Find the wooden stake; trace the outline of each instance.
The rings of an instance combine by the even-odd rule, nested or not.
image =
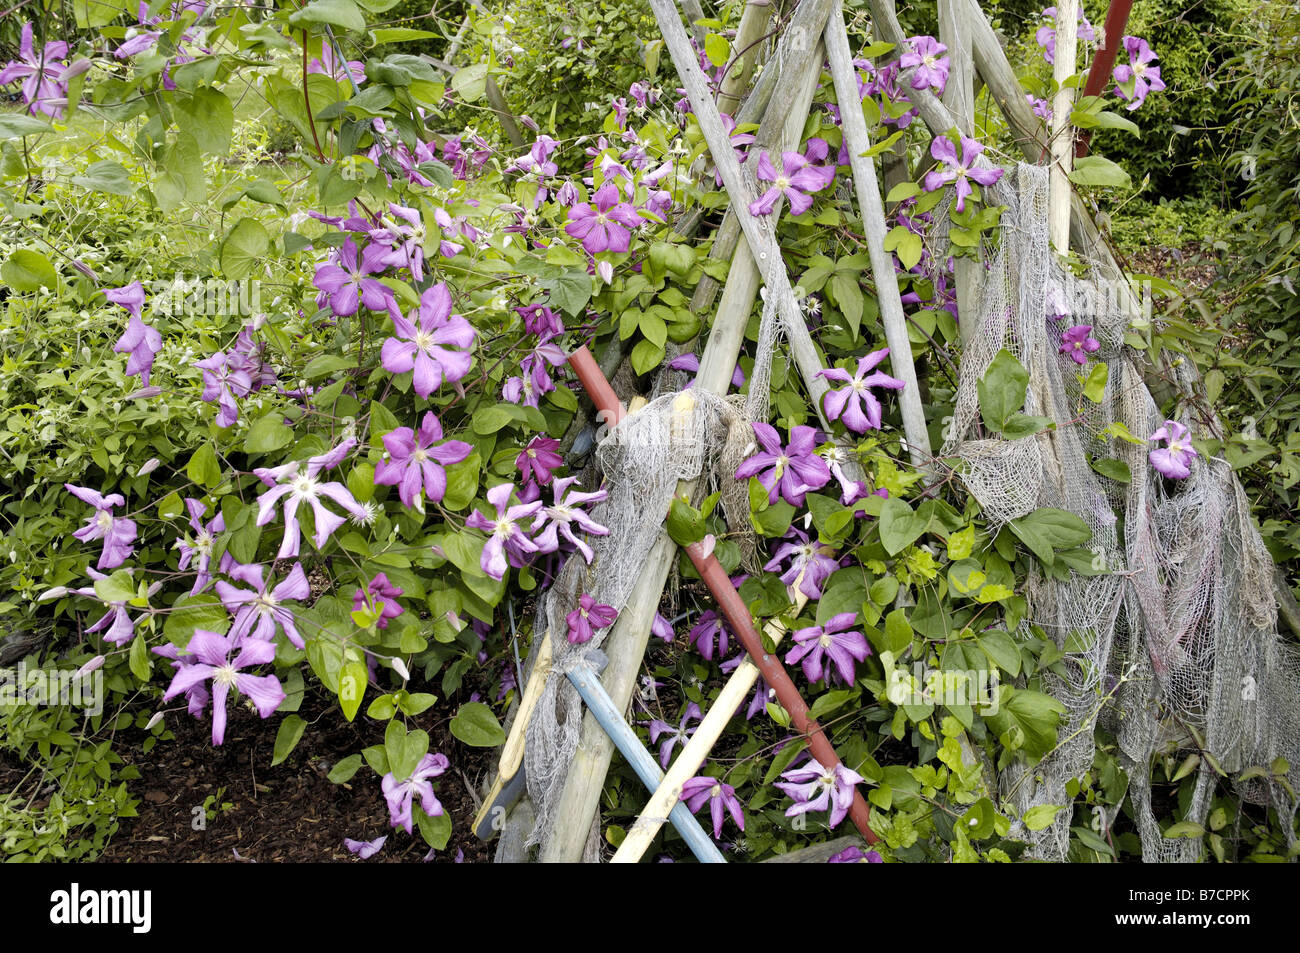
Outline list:
[[[1053,78],[1058,87],[1052,106],[1051,164],[1049,174],[1049,235],[1052,246],[1059,255],[1068,253],[1070,233],[1071,184],[1069,179],[1074,153],[1070,117],[1073,101],[1073,88],[1066,85],[1076,72],[1077,52],[1078,0],[1058,0]]]
[[[950,70],[942,101],[956,117],[958,131],[965,136],[974,137],[974,63],[970,43],[970,32],[966,25],[968,10],[957,0],[938,0],[940,39],[948,48]],[[966,257],[957,257],[954,262],[955,291],[962,344],[967,345],[978,324],[977,315],[982,268],[977,260]]]
[[[759,44],[766,31],[772,8],[770,0],[748,0],[745,7],[732,44],[732,61],[721,82],[717,101],[721,111],[734,116],[734,111],[739,104],[742,92],[746,89],[758,58]]]

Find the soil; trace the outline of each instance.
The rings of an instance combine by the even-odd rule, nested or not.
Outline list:
[[[174,740],[160,742],[147,754],[140,754],[139,738],[117,747],[124,757],[132,759],[143,776],[129,786],[139,801],[136,818],[125,818],[100,859],[106,862],[362,862],[345,848],[344,838],[366,841],[388,834],[384,849],[364,862],[420,862],[430,850],[416,827],[414,836],[391,826],[379,778],[365,763],[348,783],[335,785],[326,776],[336,761],[382,741],[384,725],[359,715],[354,723],[346,722],[335,700],[309,687],[299,713],[308,723],[300,742],[285,763],[269,768],[276,731],[249,709],[233,705],[222,747],[211,745],[211,718],[193,719],[183,714],[170,716]],[[458,706],[445,700],[408,725],[429,731],[431,751],[446,754],[452,767],[435,782],[435,792],[452,821],[452,834],[445,850],[435,852],[432,862],[489,862],[489,847],[471,833],[478,788],[490,772],[493,750],[467,747],[451,736],[447,722]]]

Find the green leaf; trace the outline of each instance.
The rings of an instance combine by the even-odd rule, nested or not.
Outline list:
[[[290,26],[298,28],[311,23],[323,23],[358,32],[364,31],[366,27],[365,19],[355,3],[350,0],[313,0],[308,5],[292,14],[289,19]]]
[[[6,140],[44,133],[53,132],[54,128],[47,123],[35,117],[16,113],[2,113],[0,117],[0,140]]]
[[[1033,435],[1055,427],[1055,423],[1050,418],[1025,414],[1017,412],[1011,414],[1004,422],[1001,432],[1006,439],[1013,440]]]
[[[53,290],[57,289],[57,276],[54,268],[49,259],[42,253],[31,249],[22,248],[13,252],[10,257],[0,268],[0,278],[15,291],[22,293],[37,291],[43,286]]]
[[[248,453],[264,453],[280,449],[290,444],[293,439],[293,430],[284,424],[282,413],[273,413],[259,419],[251,426],[244,440],[244,450]]]
[[[347,661],[340,670],[338,695],[342,711],[349,722],[353,720],[363,700],[368,680],[368,670],[364,661]]]
[[[1045,507],[1010,522],[1011,529],[1040,560],[1046,566],[1053,566],[1055,550],[1079,546],[1091,539],[1092,533],[1086,523],[1074,514],[1057,508]]]
[[[470,702],[461,706],[457,713],[450,722],[451,734],[463,743],[475,747],[495,747],[505,742],[506,734],[499,724],[491,709],[486,704],[479,702]]]
[[[996,665],[1014,677],[1019,674],[1022,660],[1018,646],[1006,631],[994,629],[981,633],[976,640],[982,650]]]
[[[471,423],[475,433],[486,436],[495,433],[517,419],[510,406],[503,404],[496,404],[478,410],[473,414]]]
[[[1113,161],[1100,156],[1091,155],[1075,159],[1075,169],[1069,173],[1069,179],[1076,184],[1086,186],[1132,188],[1132,181],[1128,173]]]
[[[896,655],[904,650],[913,641],[914,631],[907,617],[906,609],[898,608],[887,614],[885,627],[881,640],[881,647],[883,651],[892,653]]]
[[[388,29],[375,29],[371,33],[375,45],[382,45],[421,40],[440,38],[441,34],[428,31],[406,28],[392,28]]]
[[[907,503],[892,497],[885,500],[881,508],[879,523],[880,540],[889,555],[894,556],[917,540],[928,528],[929,520],[915,513]]]
[[[719,34],[711,33],[705,37],[705,52],[707,57],[715,67],[724,67],[729,60],[731,47],[726,38]]]
[[[1005,349],[1001,349],[977,385],[982,419],[990,430],[1000,432],[1007,419],[1024,405],[1029,379],[1028,374],[1017,358]]]
[[[1023,816],[1022,820],[1026,828],[1031,831],[1043,830],[1052,824],[1057,814],[1064,808],[1060,805],[1039,805],[1029,809]]]
[[[422,730],[408,731],[400,721],[391,721],[385,731],[384,749],[392,772],[399,781],[408,780],[421,760],[428,751],[429,743],[428,734]]]
[[[102,160],[93,163],[87,167],[83,175],[72,177],[71,182],[89,190],[124,196],[133,194],[135,187],[132,183],[128,171],[120,164],[111,160]]]
[[[166,613],[163,629],[164,636],[174,644],[183,647],[188,644],[195,631],[199,629],[224,634],[230,626],[230,616],[214,592],[181,595],[173,604],[171,611]]]
[[[1132,476],[1130,468],[1124,461],[1114,458],[1104,458],[1091,461],[1091,466],[1096,472],[1117,482],[1126,484],[1131,482]]]
[[[332,767],[327,776],[330,781],[335,784],[342,784],[350,781],[359,769],[363,760],[361,754],[353,754],[339,761]]]
[[[131,671],[141,682],[148,682],[152,671],[152,662],[150,658],[146,639],[142,636],[133,640],[129,654],[128,664]]]
[[[265,258],[270,247],[270,236],[265,227],[257,220],[248,217],[240,219],[231,230],[222,245],[220,259],[223,273],[228,278],[242,278],[248,276],[261,261]]]
[[[304,719],[297,715],[289,715],[281,723],[275,738],[271,768],[283,762],[292,752],[299,742],[303,734],[307,723]],[[355,755],[359,763],[360,757]]]
[[[645,374],[658,367],[665,357],[665,347],[648,340],[641,340],[634,346],[631,356],[631,363],[634,371],[638,374]]]
[[[206,184],[202,155],[194,136],[183,129],[167,148],[162,166],[153,181],[153,192],[159,207],[165,213],[170,213],[186,202],[197,204],[206,198]]]
[[[186,475],[191,481],[210,488],[214,488],[222,482],[222,471],[219,465],[215,451],[211,443],[205,443],[194,452],[186,466]]]
[[[303,378],[310,381],[336,374],[340,371],[356,367],[356,357],[332,354],[322,354],[312,359],[303,370],[302,374]]]
[[[549,303],[558,307],[570,316],[574,316],[584,309],[592,295],[592,279],[583,269],[572,269],[564,272],[557,277],[538,281],[542,287],[549,289]]]
[[[224,157],[229,151],[234,118],[233,106],[229,98],[220,90],[212,87],[199,87],[190,97],[178,98],[175,104],[179,119],[183,120],[186,130],[191,134],[202,152]]]
[[[1056,745],[1058,724],[1066,709],[1059,701],[1043,693],[1022,689],[1015,689],[1003,683],[999,688],[999,701],[997,713],[984,714],[985,721],[999,737],[1018,729],[1022,738],[1021,748],[1035,763]]]
[[[446,811],[436,817],[429,817],[421,808],[413,812],[414,817],[426,843],[435,850],[445,850],[452,831],[452,822],[450,814]]]
[[[484,97],[489,66],[483,63],[478,63],[458,69],[451,79],[450,87],[453,92],[466,102],[474,102]]]
[[[837,271],[830,280],[830,291],[836,305],[844,316],[853,337],[857,338],[864,311],[864,303],[863,294],[856,276]]]
[[[124,569],[119,569],[105,579],[97,580],[94,584],[94,590],[97,597],[105,603],[124,602],[134,598],[136,594],[136,586],[133,580],[131,573]]]
[[[1108,379],[1108,365],[1104,362],[1097,362],[1090,368],[1083,385],[1083,395],[1089,400],[1095,403],[1100,403],[1103,399]]]

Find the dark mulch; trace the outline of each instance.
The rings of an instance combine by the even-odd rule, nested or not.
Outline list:
[[[141,770],[141,779],[131,783],[132,793],[139,798],[138,817],[125,819],[100,860],[110,862],[361,862],[344,847],[344,838],[367,841],[388,833],[385,847],[367,862],[420,862],[429,850],[416,827],[413,836],[390,826],[379,777],[364,764],[349,783],[336,786],[325,776],[336,761],[382,741],[384,725],[365,718],[364,709],[350,725],[343,717],[335,701],[309,688],[299,714],[309,723],[298,745],[285,763],[270,768],[278,717],[266,723],[245,707],[232,705],[223,746],[212,747],[210,717],[198,721],[183,714],[168,716],[175,740],[159,743],[146,755],[140,753],[138,738],[117,748]],[[466,863],[490,861],[489,847],[475,838],[470,827],[477,808],[468,786],[479,787],[490,770],[492,752],[460,745],[450,734],[447,721],[457,706],[444,701],[408,725],[429,731],[432,751],[448,755],[452,768],[434,783],[439,800],[453,821],[448,847],[434,856],[434,862],[454,862],[460,850]],[[211,819],[203,809],[208,796],[215,796]]]

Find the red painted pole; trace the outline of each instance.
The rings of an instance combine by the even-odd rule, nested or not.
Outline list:
[[[832,768],[842,763],[829,739],[814,718],[795,685],[776,656],[764,650],[760,636],[754,627],[747,607],[714,555],[705,556],[702,543],[695,543],[686,548],[687,553],[716,600],[733,631],[737,634],[768,685],[774,690],[781,705],[790,715],[795,727],[807,738],[812,755],[823,765]],[[869,825],[869,806],[856,788],[849,815],[856,827],[870,845],[880,841]]]
[[[1102,44],[1093,61],[1084,90],[1084,96],[1095,96],[1101,94],[1112,74],[1116,57],[1132,6],[1132,0],[1111,0],[1104,27]],[[1091,132],[1083,129],[1076,139],[1075,148],[1076,158],[1088,155]]]
[[[603,423],[611,427],[618,423],[627,413],[587,346],[584,345],[568,356],[568,362],[600,414]]]

